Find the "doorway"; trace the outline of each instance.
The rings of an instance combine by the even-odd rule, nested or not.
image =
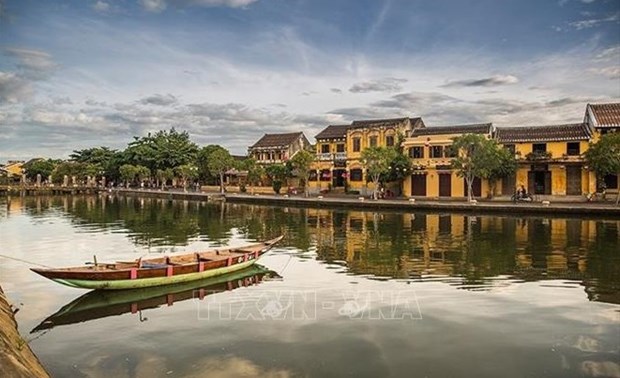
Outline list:
[[[412,175],[411,186],[411,190],[412,196],[426,196],[427,194],[426,187],[427,183],[426,174],[415,174],[417,175]]]
[[[439,173],[439,196],[442,197],[450,197],[451,195],[451,173]]]

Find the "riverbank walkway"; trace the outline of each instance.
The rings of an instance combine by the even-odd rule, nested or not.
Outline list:
[[[472,203],[462,200],[428,200],[397,198],[375,200],[357,196],[340,194],[316,196],[262,194],[258,195],[234,193],[200,192],[167,191],[140,189],[119,189],[112,191],[120,194],[153,196],[161,198],[209,201],[223,200],[233,203],[241,203],[271,206],[321,208],[340,208],[352,210],[387,210],[413,212],[417,211],[438,212],[486,213],[501,215],[532,214],[544,216],[561,216],[572,215],[590,217],[603,217],[620,218],[620,207],[611,201],[587,202],[582,201],[562,202],[557,201],[515,202],[500,199],[488,200],[478,200]]]

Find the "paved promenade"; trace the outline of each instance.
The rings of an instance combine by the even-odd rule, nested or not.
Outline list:
[[[552,201],[547,205],[542,202],[530,202],[532,203],[494,200],[480,200],[474,204],[465,201],[449,200],[416,200],[412,202],[407,199],[386,199],[374,200],[366,198],[360,201],[359,196],[345,195],[326,195],[321,198],[317,196],[305,197],[301,195],[290,196],[280,195],[222,194],[216,193],[172,191],[143,190],[121,190],[117,192],[134,195],[149,195],[161,198],[197,200],[216,200],[224,198],[228,202],[254,204],[269,206],[287,206],[317,208],[340,208],[356,210],[383,210],[412,212],[416,211],[441,212],[483,213],[502,215],[527,214],[533,214],[552,217],[557,216],[576,216],[620,219],[620,206],[616,206],[614,202],[560,202]]]

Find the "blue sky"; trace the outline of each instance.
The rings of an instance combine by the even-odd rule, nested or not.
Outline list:
[[[123,149],[132,137],[172,127],[189,132],[193,140],[201,145],[217,143],[240,155],[265,132],[304,131],[310,140],[325,126],[370,118],[422,116],[428,126],[492,121],[497,126],[550,124],[581,121],[587,103],[620,102],[620,0],[483,0],[479,1],[433,0],[82,0],[68,1],[0,0],[0,161],[36,157],[67,157],[72,150],[103,145]]]

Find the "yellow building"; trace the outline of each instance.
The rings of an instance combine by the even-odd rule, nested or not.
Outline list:
[[[307,148],[310,144],[303,132],[296,132],[294,133],[265,134],[254,144],[248,148],[248,156],[253,158],[260,164],[268,165],[269,164],[280,164],[285,163],[300,150]]]
[[[595,191],[595,181],[594,174],[586,169],[583,156],[588,147],[588,143],[592,137],[592,130],[584,123],[573,124],[519,127],[498,127],[495,134],[496,140],[515,153],[518,163],[516,175],[502,180],[502,194],[511,195],[517,187],[524,186],[528,193],[536,195],[552,195],[557,196],[576,195],[580,196]]]
[[[323,190],[327,190],[344,191],[347,175],[346,169],[347,151],[346,134],[350,125],[330,125],[315,136],[316,142],[316,160],[312,167],[309,177],[310,187],[316,192]]]
[[[399,135],[405,136],[410,134],[411,130],[425,127],[424,123],[421,118],[413,118],[406,117],[402,118],[354,121],[349,125],[332,125],[321,131],[316,137],[317,141],[316,146],[317,160],[313,166],[311,174],[310,187],[313,191],[324,190],[345,191],[345,189],[358,191],[361,195],[367,195],[373,191],[373,183],[367,183],[365,170],[361,158],[362,151],[369,147],[385,147],[394,146],[399,141]]]
[[[403,148],[412,161],[412,174],[406,177],[403,186],[403,195],[407,196],[436,198],[443,197],[467,197],[467,186],[464,179],[458,176],[455,170],[451,169],[451,163],[454,153],[451,148],[453,138],[466,134],[481,134],[491,139],[492,133],[492,123],[481,124],[442,126],[419,128],[413,130],[410,137],[406,138],[403,143]],[[488,194],[489,187],[486,180],[475,179],[473,187],[473,196],[478,197]]]
[[[597,142],[601,135],[612,132],[620,132],[620,103],[609,103],[607,104],[588,104],[586,108],[584,119],[584,123],[588,125],[591,130],[593,130],[593,142]],[[606,190],[610,193],[616,193],[620,189],[620,185],[617,174],[610,174],[603,178]],[[602,186],[600,182],[597,186]]]

